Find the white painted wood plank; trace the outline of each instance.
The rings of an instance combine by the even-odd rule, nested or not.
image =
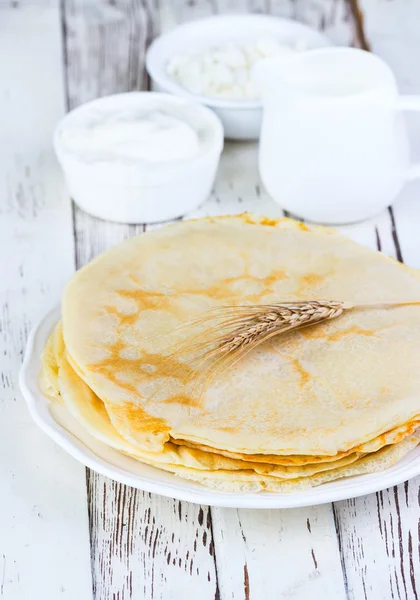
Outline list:
[[[343,566],[350,600],[356,600],[360,598],[388,600],[417,600],[420,594],[419,518],[420,514],[419,501],[420,477],[405,484],[362,498],[336,503],[334,507],[343,560]],[[365,16],[366,35],[373,50],[385,59],[394,70],[401,90],[405,93],[420,93],[420,76],[417,59],[420,53],[420,34],[417,27],[420,16],[420,4],[407,0],[396,0],[389,2],[382,0],[365,0],[361,3]],[[378,238],[383,251],[415,267],[420,268],[420,247],[418,241],[418,228],[420,220],[420,185],[417,181],[405,189],[393,208],[376,219]],[[413,140],[413,153],[420,161],[420,115],[408,119],[411,136]],[[354,228],[359,231],[367,225]]]
[[[330,37],[332,41],[340,45],[351,45],[355,39],[353,19],[350,11],[348,2],[340,0],[316,0],[312,1],[304,0],[289,0],[286,3],[281,0],[269,0],[269,10],[270,14],[291,18],[301,21],[317,29],[324,31],[326,35]]]
[[[57,447],[32,422],[18,387],[18,372],[28,331],[59,298],[64,282],[73,270],[73,251],[70,206],[52,151],[51,136],[54,126],[64,112],[64,98],[58,1],[43,6],[19,8],[0,7],[0,106],[1,122],[0,145],[0,254],[1,258],[0,311],[0,457],[0,597],[8,600],[65,598],[82,600],[91,598],[91,581],[85,476],[85,469]]]
[[[257,146],[254,142],[244,143],[226,142],[213,191],[209,199],[196,210],[189,214],[187,218],[192,218],[230,214],[236,214],[249,211],[272,217],[281,217],[284,213],[280,206],[271,199],[265,191],[259,178],[257,167]]]
[[[92,503],[92,542],[95,546],[94,565],[95,598],[102,600],[107,598],[161,600],[215,599],[217,592],[217,582],[214,564],[214,551],[211,528],[211,516],[208,508],[172,500],[143,492],[90,473],[89,488],[91,497],[101,499],[96,506]]]
[[[316,28],[321,29],[336,43],[343,45],[350,45],[354,39],[354,28],[350,11],[347,2],[343,0],[198,0],[166,0],[160,7],[162,30],[169,30],[175,24],[216,14],[230,14],[252,12],[268,13],[280,17],[296,19]]]
[[[420,589],[419,529],[419,478],[399,486],[360,498],[335,503],[335,510],[347,587],[350,600],[358,600],[362,598],[384,600],[418,600]]]
[[[213,527],[220,593],[222,599],[245,600],[276,600],[282,598],[297,600],[306,600],[310,598],[324,598],[334,600],[344,600],[346,596],[340,561],[340,557],[332,511],[314,507],[304,509],[256,511],[212,508]]]
[[[89,496],[93,575],[95,597],[99,600],[123,599],[150,600],[154,599],[169,600],[213,600],[217,594],[217,581],[211,529],[211,516],[207,507],[201,507],[140,492],[112,481],[93,472],[89,472]],[[145,47],[159,24],[152,0],[148,3],[137,0],[121,0],[112,4],[102,1],[87,3],[83,0],[66,0],[65,5],[67,76],[69,104],[71,108],[94,97],[144,87],[146,80],[143,67]],[[76,263],[80,267],[104,250],[130,236],[143,232],[143,226],[130,226],[111,224],[91,217],[75,207]]]

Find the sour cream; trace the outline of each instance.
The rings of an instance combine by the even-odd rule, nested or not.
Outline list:
[[[210,194],[223,145],[223,127],[217,116],[209,109],[197,103],[168,94],[148,92],[130,92],[96,99],[71,111],[57,126],[54,136],[54,147],[65,176],[71,197],[82,209],[96,217],[123,223],[154,223],[177,218],[195,210]]]
[[[73,127],[63,131],[61,141],[67,149],[90,161],[100,160],[113,161],[139,161],[149,163],[161,163],[175,160],[191,158],[197,155],[200,150],[200,144],[199,135],[191,125],[180,118],[162,110],[135,109],[111,111],[92,109],[91,113],[86,113],[82,122],[73,125]]]

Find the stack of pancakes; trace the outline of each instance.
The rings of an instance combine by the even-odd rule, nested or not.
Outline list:
[[[252,350],[230,368],[221,370],[203,386],[195,385],[205,367],[193,360],[187,341],[204,337],[199,317],[215,307],[265,304],[322,299],[364,303],[420,299],[420,273],[323,228],[307,226],[287,219],[274,220],[248,215],[179,222],[129,240],[102,254],[73,277],[63,295],[62,319],[53,332],[43,353],[42,387],[46,395],[62,404],[91,435],[113,448],[143,462],[213,488],[228,491],[290,491],[353,475],[381,471],[396,462],[419,443],[420,411],[420,305],[350,311],[339,318],[275,337]]]

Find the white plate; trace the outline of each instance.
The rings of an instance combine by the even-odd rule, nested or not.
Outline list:
[[[59,445],[80,462],[92,469],[115,480],[138,489],[186,501],[214,506],[244,508],[288,508],[320,504],[365,495],[400,483],[420,474],[420,445],[394,466],[380,473],[363,475],[332,482],[308,490],[291,493],[227,493],[210,490],[198,484],[184,480],[174,475],[143,464],[120,453],[99,442],[84,431],[62,406],[50,402],[41,392],[38,384],[41,365],[41,352],[52,329],[61,316],[58,308],[49,313],[30,334],[20,375],[20,385],[32,416],[41,429]]]

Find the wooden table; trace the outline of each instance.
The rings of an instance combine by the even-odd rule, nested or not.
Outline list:
[[[223,509],[192,505],[131,489],[83,468],[48,439],[32,423],[17,385],[18,371],[29,328],[59,299],[64,283],[73,272],[109,246],[146,229],[142,226],[115,225],[90,218],[71,203],[52,153],[51,132],[65,110],[97,96],[147,87],[143,56],[148,43],[160,31],[173,27],[175,23],[217,12],[263,11],[299,19],[322,29],[338,43],[370,46],[394,67],[402,91],[420,93],[420,5],[418,0],[364,0],[359,8],[353,0],[44,0],[0,0],[0,234],[1,256],[0,369],[0,599],[139,600],[271,600],[288,599],[359,600],[417,600],[420,595],[419,511],[419,479],[366,497],[311,508],[261,511]],[[249,210],[270,215],[282,214],[261,187],[256,168],[256,147],[252,144],[227,144],[212,197],[195,215],[231,213]],[[359,242],[381,250],[413,266],[420,267],[419,225],[420,221],[419,183],[409,186],[395,205],[372,221],[342,229]],[[420,154],[420,122],[410,121],[415,153]]]

